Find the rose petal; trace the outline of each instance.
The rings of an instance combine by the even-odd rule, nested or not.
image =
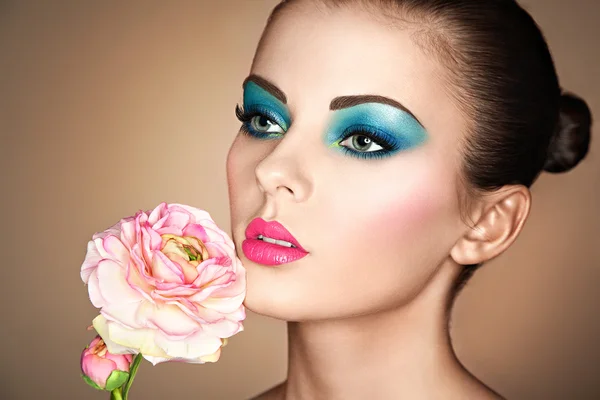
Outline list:
[[[109,304],[104,306],[101,310],[101,314],[109,321],[113,321],[132,329],[147,328],[147,322],[144,316],[140,312],[143,303],[140,301],[138,302]]]
[[[171,340],[169,337],[158,333],[155,339],[157,344],[165,353],[171,357],[179,357],[187,359],[196,359],[203,356],[207,356],[214,353],[222,346],[222,342],[220,338],[211,335],[207,335],[202,332],[197,332],[189,336],[184,340]]]
[[[155,343],[155,338],[157,331],[153,329],[127,329],[115,323],[108,323],[109,336],[114,342],[124,347],[132,348],[145,355],[160,357],[164,357],[168,355]]]
[[[158,305],[158,304],[151,307],[146,307],[144,310],[146,319],[167,336],[178,336],[176,337],[186,336],[202,328],[199,325],[185,314],[180,308],[174,305]]]
[[[184,230],[183,231],[183,235],[186,236],[194,237],[201,241],[205,243],[209,241],[209,237],[206,232],[203,226],[202,226],[198,224],[191,224],[187,226],[186,226]]]
[[[124,277],[126,273],[125,268],[121,266],[114,261],[106,259],[101,261],[98,266],[97,271],[100,295],[109,303],[120,303],[137,302],[141,300],[140,294],[129,285]]]
[[[109,376],[116,367],[116,364],[112,360],[89,354],[83,357],[82,362],[82,369],[83,373],[91,379],[95,383],[102,388],[106,387],[106,382]]]
[[[232,321],[227,319],[223,319],[219,321],[211,324],[207,324],[203,325],[203,332],[208,335],[212,335],[221,338],[227,338],[232,336],[242,331],[243,331],[243,325],[238,321]]]
[[[102,339],[105,343],[108,351],[114,354],[123,354],[134,353],[137,351],[133,348],[131,348],[115,343],[111,338],[109,332],[108,322],[103,315],[98,315],[92,322],[94,328],[98,333]]]
[[[87,285],[91,272],[96,269],[98,264],[103,258],[99,252],[94,241],[90,240],[87,245],[87,251],[83,262],[81,268],[81,278]]]
[[[119,261],[124,265],[126,265],[129,259],[129,251],[124,245],[119,238],[120,237],[110,235],[104,238],[103,241],[103,247],[111,259]]]
[[[165,225],[182,229],[189,224],[192,217],[189,213],[182,209],[172,208],[174,207],[169,207],[169,212],[167,222],[166,220]]]
[[[98,308],[102,307],[107,304],[100,291],[99,283],[97,273],[97,269],[93,269],[88,280],[88,292],[90,300],[93,305]]]
[[[180,267],[184,276],[184,283],[189,284],[193,282],[198,276],[197,266],[191,264],[191,262],[176,254],[169,254],[168,258]]]
[[[241,292],[238,296],[232,297],[216,298],[218,297],[211,297],[198,302],[202,307],[224,314],[228,314],[243,315],[241,318],[237,318],[233,315],[230,317],[233,319],[237,319],[241,320],[245,318],[245,314],[243,314],[243,309],[242,305],[245,297],[245,292]]]
[[[136,221],[132,217],[128,219],[124,219],[121,228],[121,236],[120,236],[122,243],[127,246],[130,251],[136,238]]]
[[[122,371],[129,372],[131,363],[133,357],[129,354],[123,354],[125,355],[117,354],[113,354],[107,351],[105,358],[113,361],[117,369]]]
[[[153,276],[160,282],[164,282],[184,284],[185,278],[181,266],[172,261],[168,258],[160,251],[155,251],[153,259],[152,270]]]
[[[150,224],[151,225],[155,224],[160,218],[166,214],[167,207],[167,203],[166,202],[162,202],[151,211],[148,216],[147,220]]]
[[[121,230],[121,220],[107,229],[103,231],[95,233],[92,237],[92,240],[101,239],[109,235],[113,235],[119,237]]]

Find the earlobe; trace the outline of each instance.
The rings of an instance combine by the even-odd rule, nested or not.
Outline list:
[[[529,189],[522,185],[506,186],[490,195],[486,195],[484,199],[484,210],[474,226],[468,227],[468,231],[457,242],[451,250],[450,255],[455,262],[462,265],[469,265],[478,264],[492,259],[506,250],[514,241],[520,233],[529,213],[531,202],[531,195]]]

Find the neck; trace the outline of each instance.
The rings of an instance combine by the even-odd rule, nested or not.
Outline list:
[[[441,382],[452,380],[450,374],[457,374],[464,370],[458,361],[452,348],[448,330],[448,279],[453,279],[456,269],[442,267],[415,299],[409,303],[389,310],[367,315],[341,319],[288,323],[289,354],[288,359],[288,378],[285,388],[285,400],[312,399],[361,399],[414,398],[417,392],[420,398]]]

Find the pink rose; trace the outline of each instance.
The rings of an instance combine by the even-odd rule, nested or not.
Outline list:
[[[123,385],[129,377],[129,372],[133,357],[129,354],[117,355],[108,352],[105,344],[100,336],[96,336],[89,345],[83,351],[81,357],[81,366],[84,380],[91,386],[100,389],[111,391]]]
[[[233,242],[226,233],[218,228],[207,212],[186,205],[162,203],[149,213],[140,211],[133,217],[125,218],[104,232],[96,233],[88,244],[86,256],[81,268],[81,278],[88,286],[90,300],[101,312],[93,321],[94,327],[106,343],[109,351],[116,354],[139,353],[153,364],[171,360],[195,363],[213,362],[219,359],[221,348],[229,337],[243,330],[242,322],[246,316],[243,302],[245,295],[245,270],[236,255]]]

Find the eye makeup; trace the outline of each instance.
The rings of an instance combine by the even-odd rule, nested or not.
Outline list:
[[[337,149],[346,154],[360,158],[380,158],[394,155],[399,151],[411,149],[423,143],[428,137],[425,129],[416,119],[407,112],[391,105],[372,102],[374,103],[364,103],[335,111],[324,139],[328,147]],[[374,151],[358,151],[340,144],[352,136],[363,137],[363,143],[377,143],[381,148]]]
[[[243,107],[236,107],[236,114],[238,118],[243,124],[243,130],[251,135],[261,139],[266,139],[278,137],[290,127],[291,123],[291,117],[287,108],[282,102],[262,87],[250,79],[244,83]],[[267,131],[259,130],[260,125],[267,125]],[[280,127],[279,131],[269,131],[270,127],[277,129],[277,125]]]

